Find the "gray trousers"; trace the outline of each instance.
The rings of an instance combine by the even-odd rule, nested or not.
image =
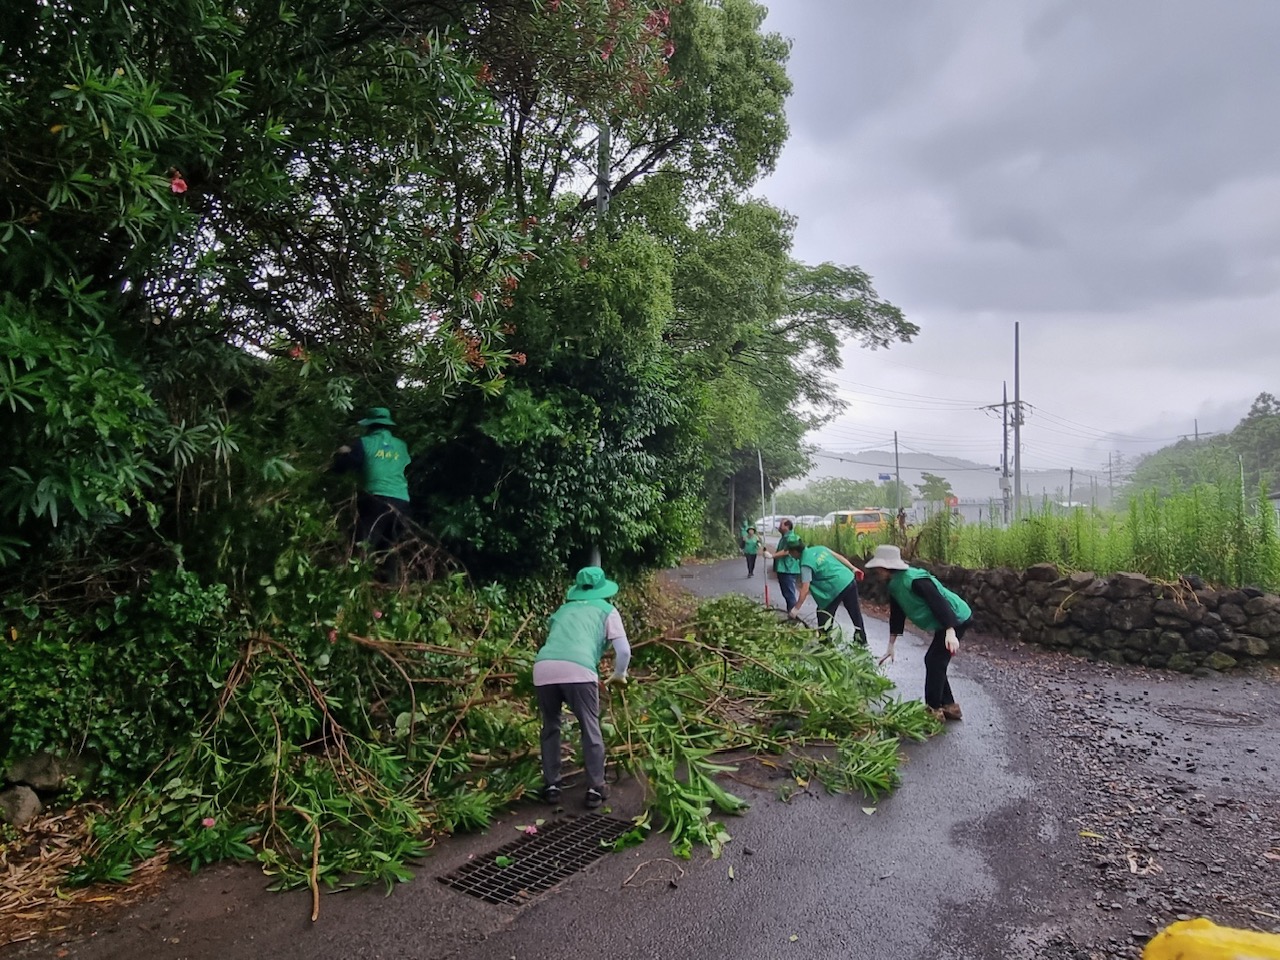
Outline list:
[[[599,690],[596,682],[540,685],[535,688],[542,723],[541,736],[541,757],[544,780],[547,785],[559,784],[561,767],[561,728],[562,706],[567,705],[578,721],[582,734],[582,749],[589,787],[604,789],[605,751],[599,721]]]

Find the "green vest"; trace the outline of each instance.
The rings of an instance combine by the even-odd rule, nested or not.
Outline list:
[[[745,538],[743,551],[744,555],[756,555],[759,551],[759,540],[752,538]]]
[[[388,497],[409,501],[408,487],[404,474],[411,460],[407,446],[386,429],[377,429],[365,435],[360,441],[364,450],[364,459],[361,488],[368,494]]]
[[[606,644],[605,623],[615,607],[601,599],[568,601],[550,616],[548,637],[536,656],[535,661],[551,660],[570,661],[596,672]]]
[[[811,546],[805,548],[799,561],[799,566],[811,568],[812,578],[810,585],[810,592],[819,607],[825,607],[835,600],[854,580],[855,574],[843,564],[829,548],[822,546]]]
[[[800,574],[800,560],[788,554],[775,560],[775,571],[784,574]],[[789,548],[791,544],[799,542],[799,536],[793,531],[780,537],[777,547],[778,551]]]
[[[944,586],[931,574],[920,568],[910,567],[906,570],[895,572],[890,579],[888,588],[891,596],[903,610],[909,620],[924,630],[935,631],[942,629],[925,600],[913,592],[912,585],[918,579],[930,579],[955,613],[958,624],[971,619],[972,611],[968,604],[956,594]]]

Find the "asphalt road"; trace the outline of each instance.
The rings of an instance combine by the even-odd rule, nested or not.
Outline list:
[[[690,863],[675,863],[661,834],[624,853],[609,855],[521,908],[490,906],[444,887],[433,879],[517,837],[514,827],[546,812],[531,803],[483,834],[438,845],[413,882],[394,891],[356,890],[323,897],[320,921],[309,923],[309,894],[265,894],[262,878],[246,867],[221,867],[173,882],[154,900],[108,917],[98,930],[7,950],[3,956],[179,960],[373,958],[558,959],[574,954],[673,960],[746,960],[781,957],[899,960],[1130,956],[1161,923],[1192,913],[1267,929],[1265,913],[1280,913],[1280,872],[1266,854],[1270,834],[1280,834],[1274,797],[1280,790],[1275,679],[1270,674],[1205,680],[1107,668],[971,634],[952,666],[952,684],[966,719],[925,744],[908,744],[901,788],[878,803],[805,791],[784,804],[768,786],[769,770],[747,763],[739,775],[766,788],[730,785],[754,804],[746,815],[728,822],[734,839],[718,862],[699,851]],[[736,591],[763,598],[763,578],[746,579],[742,560],[673,572],[671,581],[704,596]],[[925,642],[908,634],[888,672],[905,696],[920,695]],[[1194,701],[1211,711],[1257,719],[1228,728],[1185,727],[1176,712]],[[637,813],[641,799],[633,784],[621,783],[611,799],[615,816]],[[885,622],[868,617],[872,647],[884,648]],[[1141,851],[1136,874],[1129,855]]]

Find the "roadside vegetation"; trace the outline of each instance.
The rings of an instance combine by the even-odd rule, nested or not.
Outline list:
[[[73,4],[9,4],[0,15],[4,176],[0,188],[0,548],[0,767],[40,751],[81,760],[61,799],[107,802],[75,880],[118,880],[157,850],[197,866],[222,858],[255,858],[284,885],[400,880],[435,835],[484,826],[495,810],[524,796],[534,775],[528,663],[566,579],[598,549],[609,572],[636,587],[648,572],[731,533],[726,519],[758,489],[757,448],[774,483],[805,472],[804,433],[839,410],[825,379],[848,341],[881,348],[917,332],[856,265],[804,264],[792,257],[792,217],[750,195],[786,140],[787,43],[762,29],[765,8],[751,0],[375,3],[137,0],[90,11]],[[690,617],[687,631],[660,640],[641,605],[631,611],[638,679],[610,733],[616,754],[653,785],[651,825],[671,831],[678,853],[725,840],[707,811],[737,806],[714,790],[712,755],[734,745],[769,751],[822,740],[838,755],[820,774],[835,788],[885,789],[893,783],[897,738],[928,730],[915,708],[894,704],[867,662],[839,660],[747,611],[721,605]],[[363,408],[389,406],[415,459],[408,475],[416,522],[403,585],[377,589],[350,544],[351,488],[327,470]],[[608,198],[592,192],[603,157]]]
[[[1275,507],[1265,487],[1253,492],[1243,488],[1239,480],[1225,479],[1218,483],[1198,483],[1185,490],[1132,492],[1122,512],[1076,508],[1066,513],[1047,505],[1005,529],[993,523],[965,523],[945,509],[938,510],[924,524],[910,529],[905,539],[887,525],[880,533],[852,535],[848,530],[819,527],[799,529],[804,542],[826,545],[853,558],[865,556],[879,543],[897,542],[918,559],[982,569],[1005,567],[1020,569],[1039,563],[1052,563],[1065,571],[1088,571],[1100,574],[1129,571],[1168,581],[1194,575],[1212,584],[1280,590],[1280,544]]]

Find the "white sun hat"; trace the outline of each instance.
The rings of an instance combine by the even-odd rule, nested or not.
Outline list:
[[[881,545],[876,547],[872,558],[863,565],[868,569],[881,568],[892,570],[906,570],[910,566],[902,559],[899,547],[892,545]]]

